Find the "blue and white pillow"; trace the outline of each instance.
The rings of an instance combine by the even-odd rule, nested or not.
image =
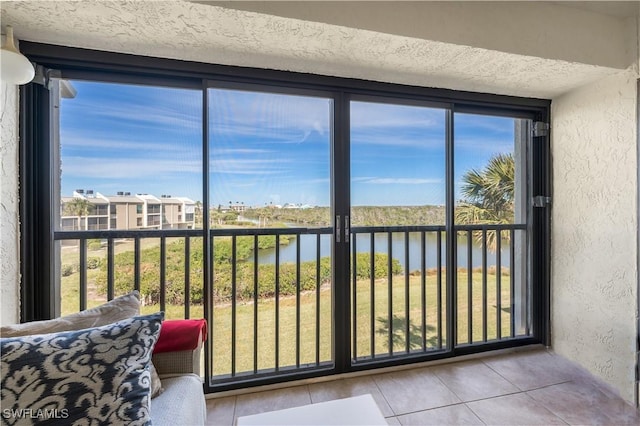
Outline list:
[[[144,425],[151,424],[150,411],[150,373],[148,368],[154,346],[159,336],[163,314],[157,314],[135,317],[104,326],[74,331],[0,339],[0,364],[2,409],[0,413],[3,424],[30,424],[45,421],[49,424],[113,424]]]

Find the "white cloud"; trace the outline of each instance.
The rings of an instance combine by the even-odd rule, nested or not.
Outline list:
[[[455,146],[456,150],[471,150],[474,152],[491,153],[514,152],[514,140],[508,136],[495,136],[497,137],[470,134],[468,135],[460,135],[455,137]]]
[[[375,177],[363,176],[365,177],[354,177],[351,179],[353,183],[354,182],[362,182],[367,181],[373,179],[375,179]]]
[[[260,136],[290,142],[303,142],[312,131],[325,136],[329,131],[332,111],[331,107],[332,103],[331,99],[268,93],[238,91],[218,89],[212,89],[210,93],[210,126],[220,133],[250,136]]]
[[[509,117],[491,116],[474,114],[456,113],[454,119],[455,126],[457,130],[464,130],[485,133],[487,132],[505,134],[512,134],[514,130],[514,123],[516,119]]]
[[[323,178],[307,179],[299,181],[296,183],[301,185],[304,184],[311,184],[326,183],[330,183],[330,179],[327,177],[328,178]]]
[[[444,154],[445,146],[445,139],[444,135],[440,138],[429,135],[418,136],[407,134],[402,134],[402,130],[397,130],[388,132],[373,131],[352,133],[351,142],[355,145],[364,145],[391,146],[408,148],[441,149]]]
[[[68,156],[63,158],[62,170],[63,176],[78,177],[89,179],[94,178],[106,179],[137,178],[153,179],[154,176],[160,176],[170,174],[201,173],[202,167],[200,161],[188,161],[157,159],[122,159],[100,158],[73,156]]]
[[[66,131],[61,137],[61,145],[63,149],[66,147],[72,147],[76,148],[81,147],[88,150],[98,148],[102,150],[131,151],[152,151],[177,152],[184,153],[189,147],[186,146],[185,140],[175,141],[152,142],[133,138],[128,139],[124,138],[104,138],[97,135],[84,135],[79,132],[71,131]],[[201,154],[201,139],[198,138],[190,143],[192,150],[197,154]]]
[[[239,155],[248,154],[263,154],[272,153],[272,150],[261,149],[241,148],[218,148],[214,148],[215,155],[234,155],[241,154]]]
[[[438,184],[442,183],[442,179],[435,179],[413,178],[371,178],[364,180],[359,181],[366,184],[382,184],[380,185],[389,184],[415,185],[430,184]]]
[[[351,124],[352,128],[359,130],[363,129],[398,128],[444,128],[445,122],[445,110],[432,108],[394,104],[390,104],[363,102],[352,102],[350,116]]]
[[[269,175],[283,173],[288,169],[282,166],[291,162],[291,161],[284,158],[255,159],[243,158],[245,159],[231,158],[216,158],[211,160],[209,165],[211,174],[224,174]]]
[[[202,129],[201,116],[176,110],[170,106],[162,106],[155,104],[132,104],[117,102],[95,104],[94,102],[78,101],[77,104],[63,106],[62,114],[79,115],[89,119],[115,123],[120,127],[152,128],[156,129],[160,128],[183,132],[187,130],[193,131]]]

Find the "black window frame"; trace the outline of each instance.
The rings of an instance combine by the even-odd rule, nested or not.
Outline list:
[[[232,85],[262,85],[285,91],[319,91],[336,93],[336,98],[343,101],[336,106],[336,122],[344,124],[348,119],[348,99],[367,97],[425,103],[451,104],[450,113],[459,112],[530,117],[535,121],[550,122],[550,100],[421,87],[301,73],[202,63],[89,50],[37,43],[23,42],[20,48],[29,59],[45,69],[54,70],[57,77],[68,79],[78,79],[206,90],[209,80]],[[20,237],[22,322],[51,318],[55,315],[54,302],[56,295],[53,286],[53,233],[55,229],[52,219],[52,169],[48,130],[50,125],[48,90],[40,83],[32,83],[20,88],[20,162],[19,167],[21,232]],[[532,234],[532,280],[538,284],[532,293],[533,338],[522,344],[535,343],[550,344],[550,208],[532,209],[531,226],[540,231]],[[551,196],[550,135],[533,137],[531,156],[533,163],[541,165],[532,170],[532,195]],[[497,342],[481,350],[501,349],[510,346],[509,342]],[[453,356],[474,352],[473,348],[455,350]],[[419,361],[415,359],[393,360],[394,365]],[[277,379],[268,379],[259,384],[274,383]],[[367,366],[362,369],[386,366],[381,364]],[[205,208],[203,222],[209,219]],[[347,140],[349,135],[336,135]],[[205,312],[208,310],[205,293]],[[348,198],[348,194],[336,195]]]

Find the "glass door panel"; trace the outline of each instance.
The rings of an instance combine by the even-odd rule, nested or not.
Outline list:
[[[211,87],[208,91],[209,137],[209,195],[212,261],[213,332],[212,369],[214,380],[224,380],[230,377],[274,373],[332,365],[332,274],[331,169],[333,100],[321,97],[282,94]]]
[[[196,243],[202,234],[202,90],[76,80],[52,80],[52,103],[60,107],[53,109],[52,164],[60,164],[53,177],[54,215],[56,280],[60,290],[60,313],[66,314],[93,307],[135,289],[139,291],[143,302],[142,313],[164,311],[166,318],[203,317],[201,264],[202,244]],[[64,232],[80,234],[68,240]],[[192,249],[184,250],[189,243]]]
[[[529,335],[529,290],[527,286],[527,197],[528,191],[527,154],[530,120],[508,117],[456,113],[454,118],[455,128],[455,164],[454,169],[455,191],[455,224],[458,235],[457,246],[457,345]]]
[[[398,104],[352,101],[350,106],[351,222],[352,357],[355,362],[440,349],[446,346],[445,224],[446,176],[446,111],[442,109]]]

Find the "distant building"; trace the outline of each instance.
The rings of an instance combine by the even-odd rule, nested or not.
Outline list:
[[[152,195],[146,194],[138,194],[135,196],[143,200],[143,213],[142,228],[161,229],[162,227],[162,203],[160,199]]]
[[[296,203],[298,204],[291,203],[287,203],[283,206],[281,207],[284,209],[308,209],[313,207],[307,204]],[[278,208],[280,208],[279,205]]]
[[[109,202],[98,194],[94,194],[93,190],[75,190],[72,197],[62,197],[61,204],[62,211],[61,220],[61,226],[62,230],[100,230],[109,229]],[[69,206],[77,199],[86,200],[88,205],[86,212],[76,213],[72,211]]]
[[[243,213],[246,209],[246,207],[244,203],[239,203],[231,204],[230,202],[229,207],[229,209],[238,213]]]
[[[71,197],[61,197],[61,230],[98,230],[121,229],[190,229],[195,227],[195,202],[187,197],[173,197],[169,195],[163,195],[159,198],[153,195],[145,194],[137,194],[133,195],[129,192],[119,192],[115,195],[104,195],[98,192],[94,194],[93,190],[76,190]],[[76,199],[85,200],[88,204],[85,212],[73,212],[77,205]]]
[[[143,216],[143,210],[144,202],[136,196],[132,196],[129,192],[119,192],[115,196],[105,196],[101,194],[99,195],[109,202],[110,216],[110,224],[108,229],[136,229],[144,227]]]
[[[195,223],[195,202],[189,198],[183,197],[173,197],[170,195],[165,195],[160,198],[162,209],[162,229],[185,229],[192,228]]]

